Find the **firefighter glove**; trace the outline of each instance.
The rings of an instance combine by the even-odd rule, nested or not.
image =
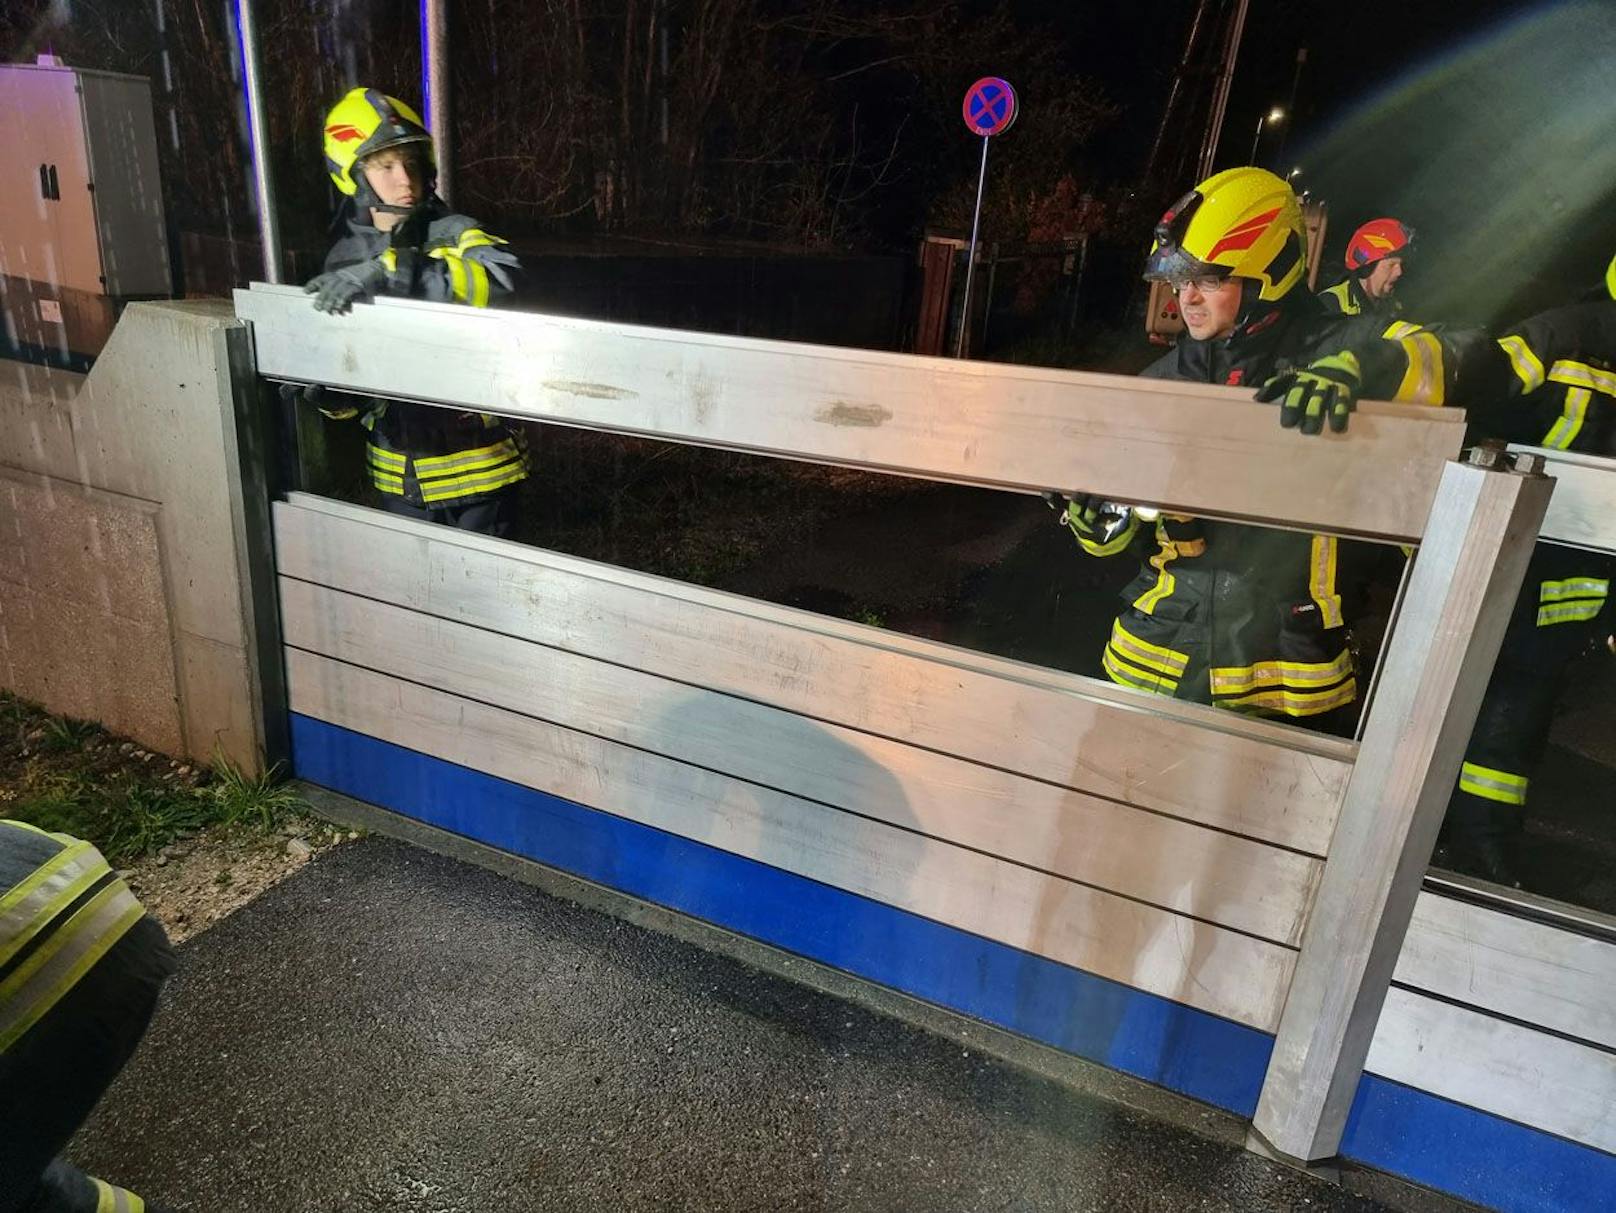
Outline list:
[[[1071,503],[1069,499],[1061,493],[1051,490],[1046,490],[1041,493],[1042,499],[1051,510],[1062,516],[1061,521],[1065,525],[1065,515]]]
[[[348,311],[355,300],[366,295],[373,295],[387,283],[390,272],[380,260],[373,259],[319,275],[305,285],[304,291],[315,296],[314,305],[317,310],[333,314],[340,314]]]
[[[279,387],[279,395],[283,402],[290,404],[301,403],[317,407],[323,403],[325,391],[323,385],[315,384],[281,383]]]
[[[1128,546],[1138,529],[1140,520],[1130,509],[1089,494],[1067,502],[1062,522],[1072,530],[1086,551],[1093,555],[1112,555]]]
[[[1287,428],[1299,427],[1304,434],[1320,434],[1327,418],[1331,431],[1339,433],[1347,429],[1350,414],[1354,411],[1362,380],[1358,358],[1348,350],[1316,360],[1307,366],[1284,371],[1265,382],[1256,393],[1256,399],[1265,402],[1281,402],[1281,425]]]

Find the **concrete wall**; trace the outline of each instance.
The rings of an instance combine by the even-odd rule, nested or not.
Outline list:
[[[0,684],[57,711],[98,721],[162,751],[206,761],[216,749],[252,770],[259,765],[262,733],[250,625],[238,555],[243,527],[223,332],[238,325],[224,300],[131,304],[88,376],[12,362],[0,363]]]

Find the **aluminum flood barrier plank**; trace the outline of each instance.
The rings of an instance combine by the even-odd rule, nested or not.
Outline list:
[[[1405,541],[1421,535],[1443,464],[1461,449],[1463,414],[1456,410],[1364,403],[1348,436],[1307,436],[1280,428],[1274,407],[1255,403],[1246,389],[788,343],[394,299],[358,305],[343,317],[318,314],[298,288],[258,285],[235,293],[237,315],[252,323],[260,374],[543,421],[991,487],[1078,491],[1192,512]]]
[[[286,644],[768,787],[894,826],[1295,947],[1321,861],[1290,851],[742,699],[285,577],[280,592]]]
[[[770,706],[1313,855],[1324,854],[1350,769],[1353,744],[1287,727],[1126,691],[1104,683],[626,570],[298,494],[275,507],[277,553],[281,574]]]

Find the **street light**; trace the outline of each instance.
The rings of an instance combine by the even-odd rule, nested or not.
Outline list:
[[[1303,170],[1300,166],[1296,166],[1289,171],[1286,177],[1286,181],[1292,181],[1301,174]]]
[[[1265,126],[1275,126],[1286,117],[1285,110],[1275,105],[1264,115],[1259,118],[1256,128],[1251,155],[1250,163],[1256,166],[1258,146]]]

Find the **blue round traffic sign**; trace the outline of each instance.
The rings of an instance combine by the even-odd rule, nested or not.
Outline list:
[[[1017,96],[1011,85],[1001,78],[985,77],[974,83],[965,95],[962,110],[965,123],[973,133],[986,137],[1002,133],[1011,126],[1018,112]]]

